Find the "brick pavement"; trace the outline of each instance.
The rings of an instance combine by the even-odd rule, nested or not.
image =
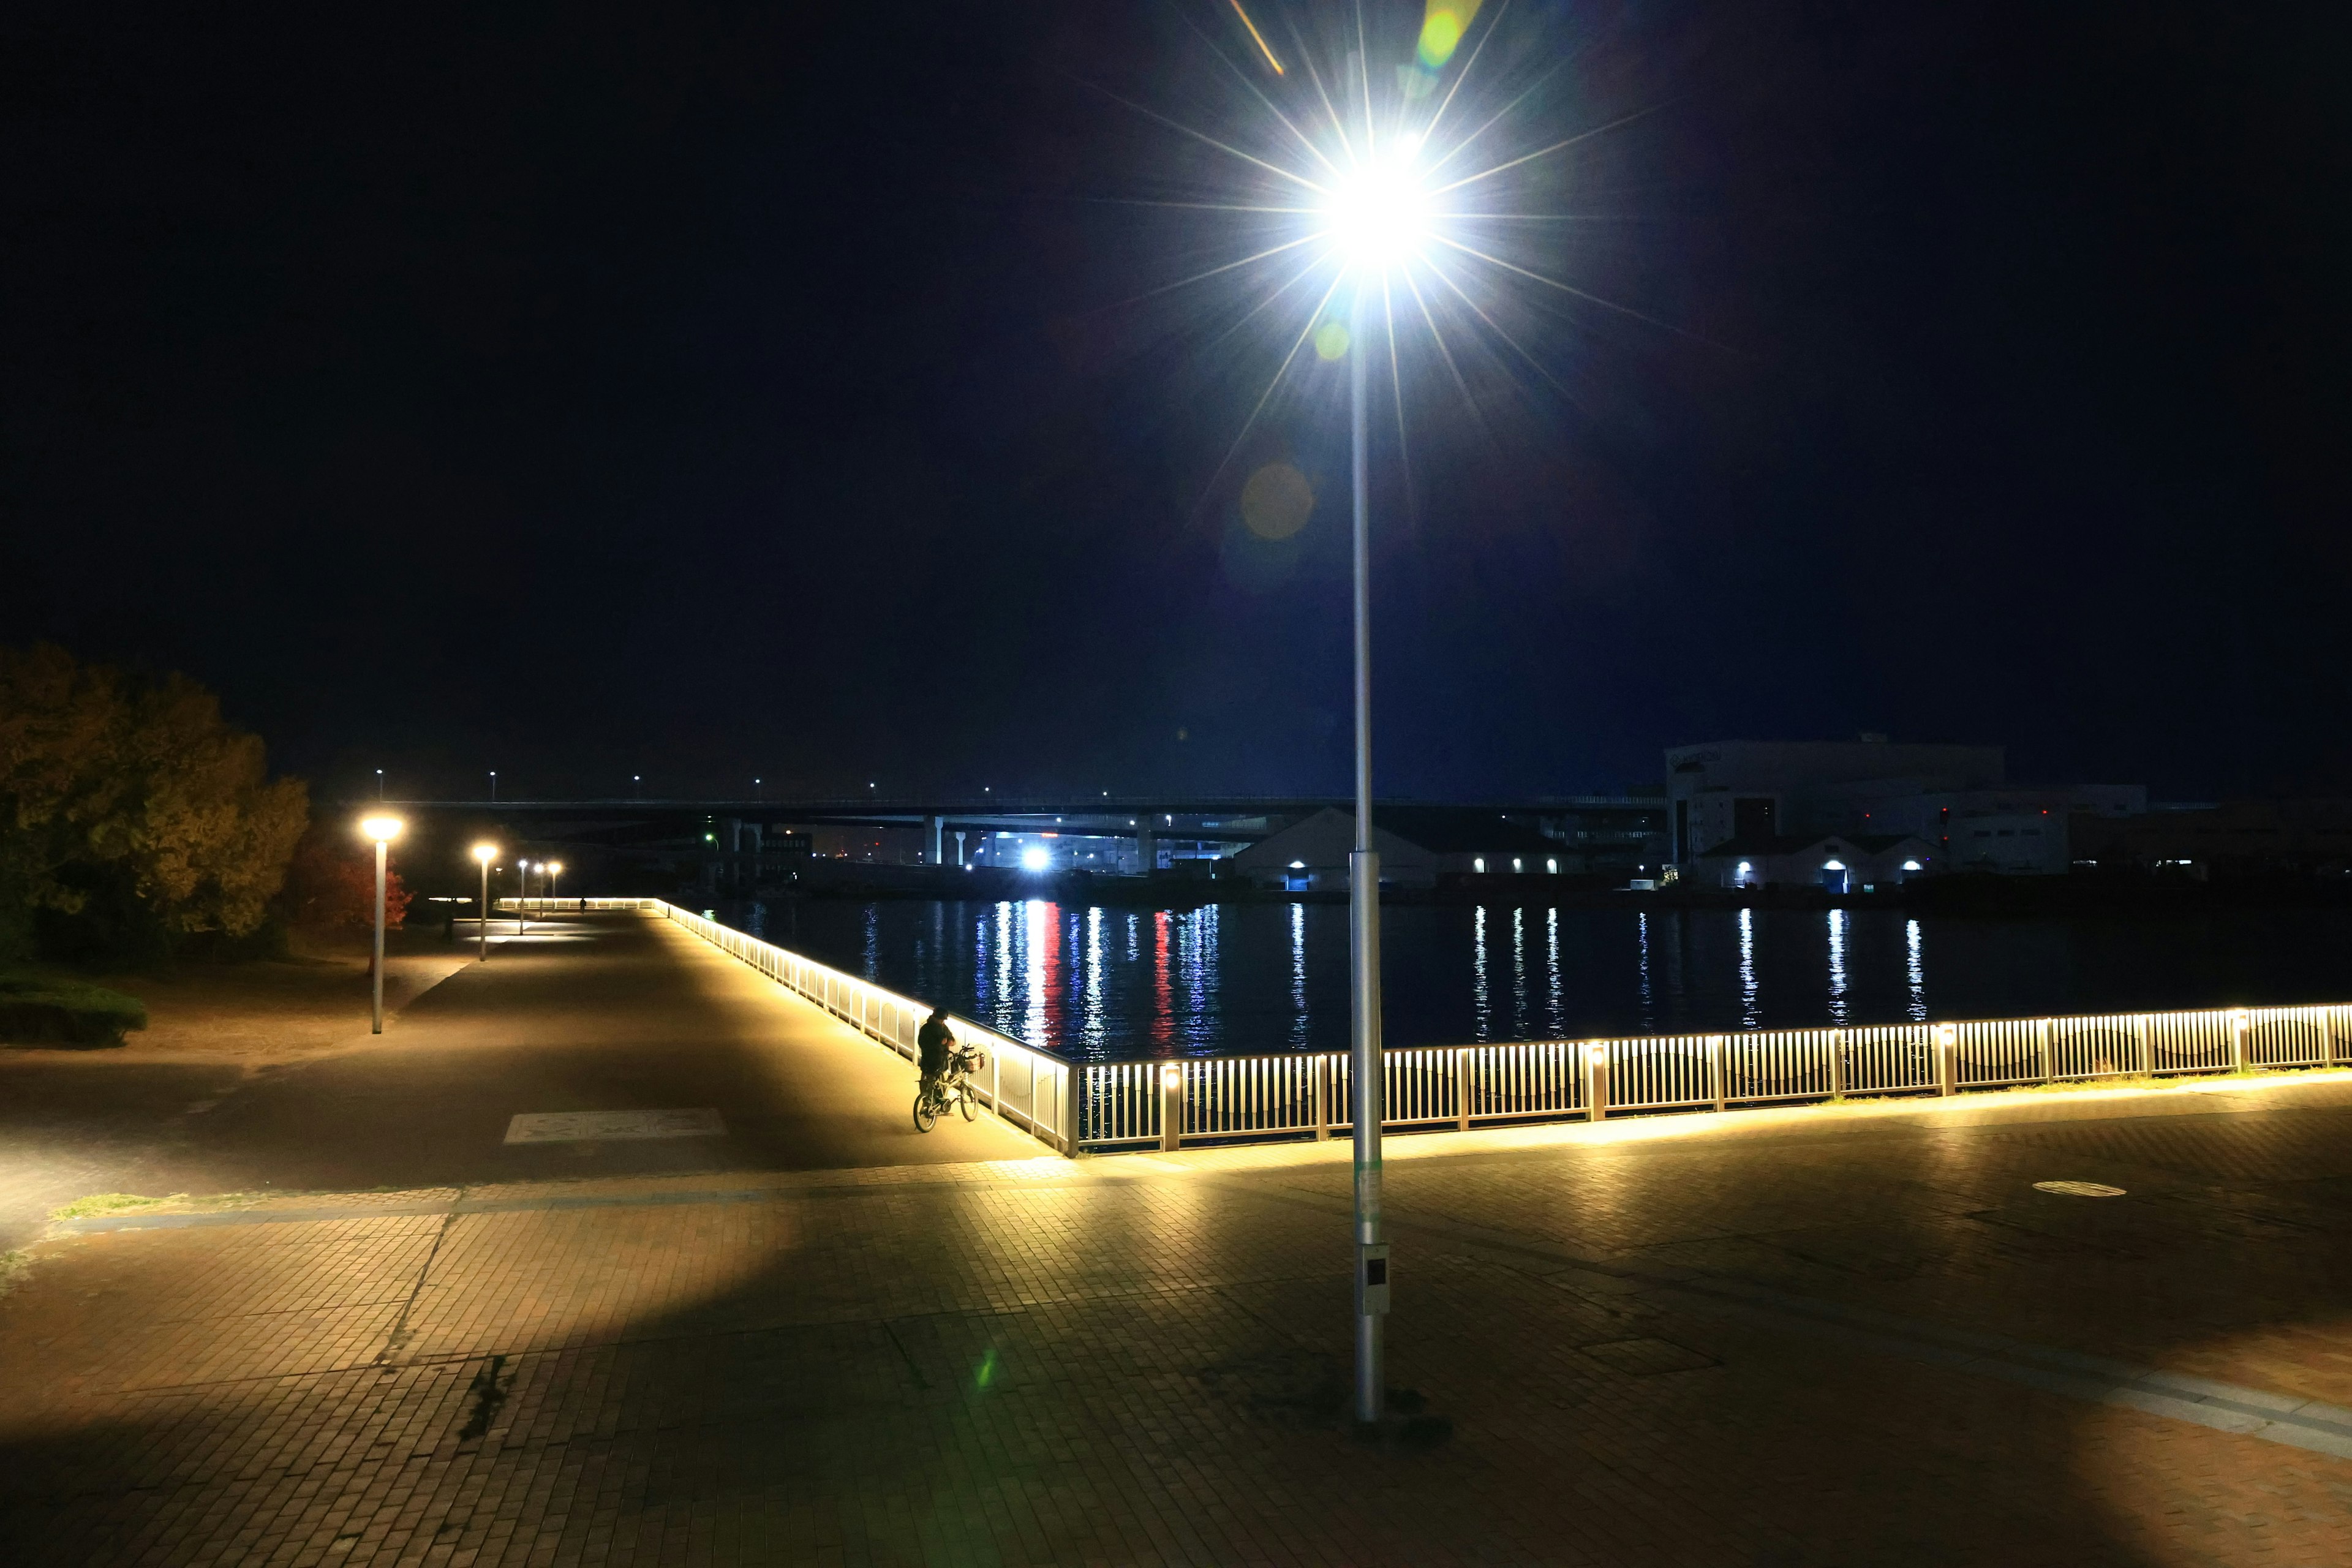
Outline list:
[[[1342,1422],[1348,1333],[1345,1149],[1329,1145],[817,1171],[690,1171],[273,1198],[228,1210],[96,1220],[44,1246],[23,1286],[0,1300],[0,1562],[135,1563],[2330,1563],[2352,1562],[2351,1434],[2329,1436],[2352,1397],[2352,1084],[2313,1078],[2287,1087],[2076,1099],[2031,1097],[1395,1140],[1389,1183],[1399,1264],[1391,1378],[1443,1421],[1363,1442]],[[2110,1182],[2129,1195],[2095,1201],[2034,1192],[2051,1177]],[[2235,1404],[2247,1397],[2282,1417],[2261,1436]]]

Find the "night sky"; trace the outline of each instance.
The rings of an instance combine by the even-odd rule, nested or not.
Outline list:
[[[1258,66],[1226,0],[1013,5],[322,8],[16,6],[0,29],[0,638],[192,673],[330,796],[389,772],[394,795],[562,795],[804,790],[1343,791],[1347,784],[1346,446],[1341,374],[1311,353],[1245,435],[1251,409],[1304,319],[1240,275],[1150,293],[1243,250],[1250,219],[1144,202],[1233,200],[1255,174],[1123,102],[1264,151],[1283,138],[1246,95]],[[1524,352],[1458,336],[1458,383],[1425,347],[1402,349],[1404,446],[1386,392],[1374,409],[1381,792],[1482,800],[1655,782],[1662,746],[1729,737],[2006,742],[2017,780],[2147,782],[2160,797],[2352,789],[2346,493],[2352,139],[2342,6],[1582,4],[1517,0],[1489,26],[1498,157],[1619,122],[1531,169],[1517,255],[1616,307],[1505,284],[1495,314]],[[1237,521],[1244,480],[1278,460],[1307,479],[1316,508],[1299,533],[1270,546]],[[1329,61],[1336,6],[1252,5],[1279,52]],[[1416,1],[1366,12],[1381,71],[1410,54]]]

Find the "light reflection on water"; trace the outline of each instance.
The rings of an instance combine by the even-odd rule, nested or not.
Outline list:
[[[1907,916],[1899,910],[1621,909],[1501,904],[1393,907],[1383,910],[1384,1040],[1398,1047],[2333,1000],[2352,996],[2352,913],[2336,910],[2239,910],[2165,918],[1993,920]],[[891,900],[739,905],[719,913],[754,933],[1021,1037],[1092,1058],[1346,1049],[1349,942],[1344,904],[1285,902],[1142,911],[1054,903]]]

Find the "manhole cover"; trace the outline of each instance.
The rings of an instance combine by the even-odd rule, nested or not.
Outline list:
[[[2060,1180],[2033,1183],[2035,1190],[2063,1195],[2099,1198],[2125,1195],[2125,1189],[2091,1182]]]

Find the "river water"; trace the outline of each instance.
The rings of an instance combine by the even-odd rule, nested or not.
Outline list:
[[[1385,1042],[1392,1047],[2352,1000],[2352,910],[2293,909],[2118,918],[1912,917],[1899,910],[1618,910],[1501,903],[1383,910]],[[736,904],[714,912],[739,928],[913,997],[943,1003],[1010,1036],[1087,1059],[1346,1050],[1348,1025],[1348,910],[1336,904],[1228,904],[1170,912],[1057,903],[887,900]]]

